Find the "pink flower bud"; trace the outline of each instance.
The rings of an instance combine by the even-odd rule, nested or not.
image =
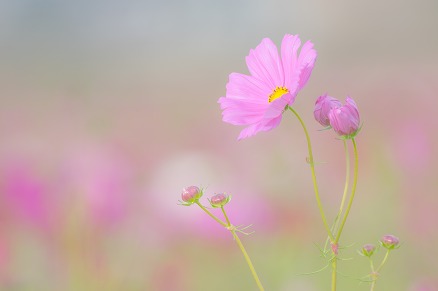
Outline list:
[[[223,193],[218,193],[220,194],[215,194],[215,195],[210,198],[212,199],[209,200],[212,207],[216,208],[221,207],[225,205],[231,200],[231,196],[227,195]]]
[[[183,201],[187,203],[189,205],[194,203],[202,197],[203,193],[197,186],[190,186],[188,187],[183,189],[181,196]]]
[[[399,244],[399,240],[396,236],[392,235],[384,235],[381,239],[380,244],[381,242],[381,245],[389,250],[395,249]]]
[[[317,122],[318,121],[322,126],[327,127],[331,126],[330,125],[330,121],[328,115],[331,110],[342,106],[342,103],[338,100],[337,99],[332,97],[326,94],[321,96],[320,96],[315,103],[314,112],[314,116]]]
[[[328,114],[329,120],[330,120],[330,124],[336,133],[345,138],[350,138],[354,137],[357,133],[360,126],[360,119],[359,114],[356,103],[350,97],[346,97],[346,105],[336,108],[332,109]]]
[[[373,254],[375,250],[375,246],[371,244],[367,244],[363,246],[361,250],[361,254],[367,257],[371,257]]]

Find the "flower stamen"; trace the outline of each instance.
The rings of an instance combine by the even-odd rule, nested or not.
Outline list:
[[[285,87],[276,87],[271,95],[269,95],[269,97],[268,102],[270,103],[284,95],[284,94],[289,93],[289,90]]]

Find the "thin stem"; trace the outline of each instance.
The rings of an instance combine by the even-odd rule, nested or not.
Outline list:
[[[199,201],[194,202],[203,210],[212,218],[217,222],[222,225],[222,226],[227,228],[228,227],[227,223],[224,222],[218,218],[214,215],[201,204],[200,205]]]
[[[221,209],[224,216],[226,220],[228,227],[232,226],[231,225],[230,221],[225,211],[223,206],[221,206]]]
[[[340,226],[336,236],[335,243],[339,243],[338,242],[342,233],[342,231],[348,216],[354,199],[357,184],[358,170],[358,155],[357,146],[354,138],[353,137],[352,141],[354,148],[354,155],[355,159],[354,170],[354,176],[353,181],[352,190],[348,205],[344,215]]]
[[[238,236],[235,231],[236,230],[231,230],[233,236],[235,240],[243,254],[247,263],[254,278],[258,287],[261,291],[264,291],[264,289],[260,280],[259,279],[255,269],[252,264],[251,260],[244,247]]]
[[[337,274],[337,260],[336,255],[333,259],[332,266],[332,281],[331,290],[334,291],[336,290]]]
[[[374,265],[372,260],[371,257],[368,257],[370,262],[371,272],[370,276],[371,278],[371,284],[370,291],[373,291],[376,283],[377,278],[377,274],[374,268]]]
[[[378,273],[383,266],[386,262],[390,252],[390,248],[389,250],[388,248],[384,258],[378,268],[374,271],[374,267],[370,258],[372,272],[371,275],[372,281],[370,289],[370,291],[374,291],[374,289],[379,273]]]
[[[310,165],[312,174],[312,178],[314,189],[316,199],[323,223],[328,235],[329,236],[331,241],[334,241],[334,238],[329,226],[323,209],[322,204],[320,197],[317,183],[316,178],[313,155],[312,150],[310,138],[306,127],[304,122],[299,115],[292,107],[288,106],[286,107],[290,110],[291,110],[298,119],[304,131],[306,138],[308,147],[309,161],[308,161]]]
[[[380,270],[386,262],[390,252],[390,250],[388,249],[382,262],[376,270],[376,272],[379,272]]]
[[[346,140],[343,140],[345,153],[346,167],[346,175],[344,189],[339,211],[336,217],[333,229],[334,232],[336,228],[337,228],[342,214],[345,202],[347,195],[349,183],[350,175],[350,162],[348,148]]]
[[[227,222],[227,226],[226,226],[231,232],[235,240],[244,256],[247,263],[254,278],[259,289],[259,290],[264,291],[264,289],[261,282],[258,277],[258,276],[249,256],[246,251],[240,239],[236,233],[235,229],[231,224],[225,211],[223,206],[221,206],[221,209],[225,217]]]
[[[370,262],[370,266],[372,273],[375,273],[373,261],[372,261],[371,257],[368,257]]]

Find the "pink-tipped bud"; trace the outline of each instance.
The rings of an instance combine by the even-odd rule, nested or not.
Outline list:
[[[212,199],[209,200],[212,207],[217,208],[222,207],[228,203],[231,199],[231,196],[227,195],[223,193],[218,193],[220,194],[215,194],[215,195],[210,198]]]
[[[389,250],[396,249],[399,244],[399,240],[396,236],[392,235],[384,235],[381,239],[380,244],[381,242],[381,245]]]
[[[342,106],[342,103],[338,100],[337,99],[332,97],[326,94],[321,96],[320,96],[315,103],[314,112],[314,116],[317,122],[318,121],[322,126],[327,127],[331,126],[330,125],[330,121],[328,115],[331,110]]]
[[[183,189],[181,196],[183,201],[187,203],[188,204],[192,204],[194,203],[202,197],[203,193],[197,186],[190,186],[188,187]]]
[[[340,107],[332,109],[328,114],[329,120],[330,120],[330,124],[336,133],[344,138],[350,138],[354,137],[357,133],[359,129],[360,125],[360,119],[359,114],[356,103],[350,97],[346,97],[346,104]]]
[[[373,254],[376,248],[374,245],[370,244],[367,244],[363,246],[361,250],[361,254],[367,257],[371,257]]]

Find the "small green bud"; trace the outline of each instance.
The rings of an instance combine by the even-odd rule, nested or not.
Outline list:
[[[223,207],[225,205],[231,200],[231,196],[227,195],[223,193],[221,193],[213,195],[209,201],[212,207],[215,208]]]
[[[399,239],[396,236],[392,235],[384,235],[381,239],[380,244],[381,242],[381,245],[389,250],[391,250],[397,248],[398,248],[399,243]]]
[[[181,196],[184,203],[181,203],[181,205],[188,206],[196,202],[202,197],[203,193],[202,189],[201,191],[197,186],[190,186],[188,187],[183,189]]]
[[[376,248],[374,245],[370,244],[367,244],[363,246],[360,252],[363,255],[367,257],[371,257],[373,254]]]

